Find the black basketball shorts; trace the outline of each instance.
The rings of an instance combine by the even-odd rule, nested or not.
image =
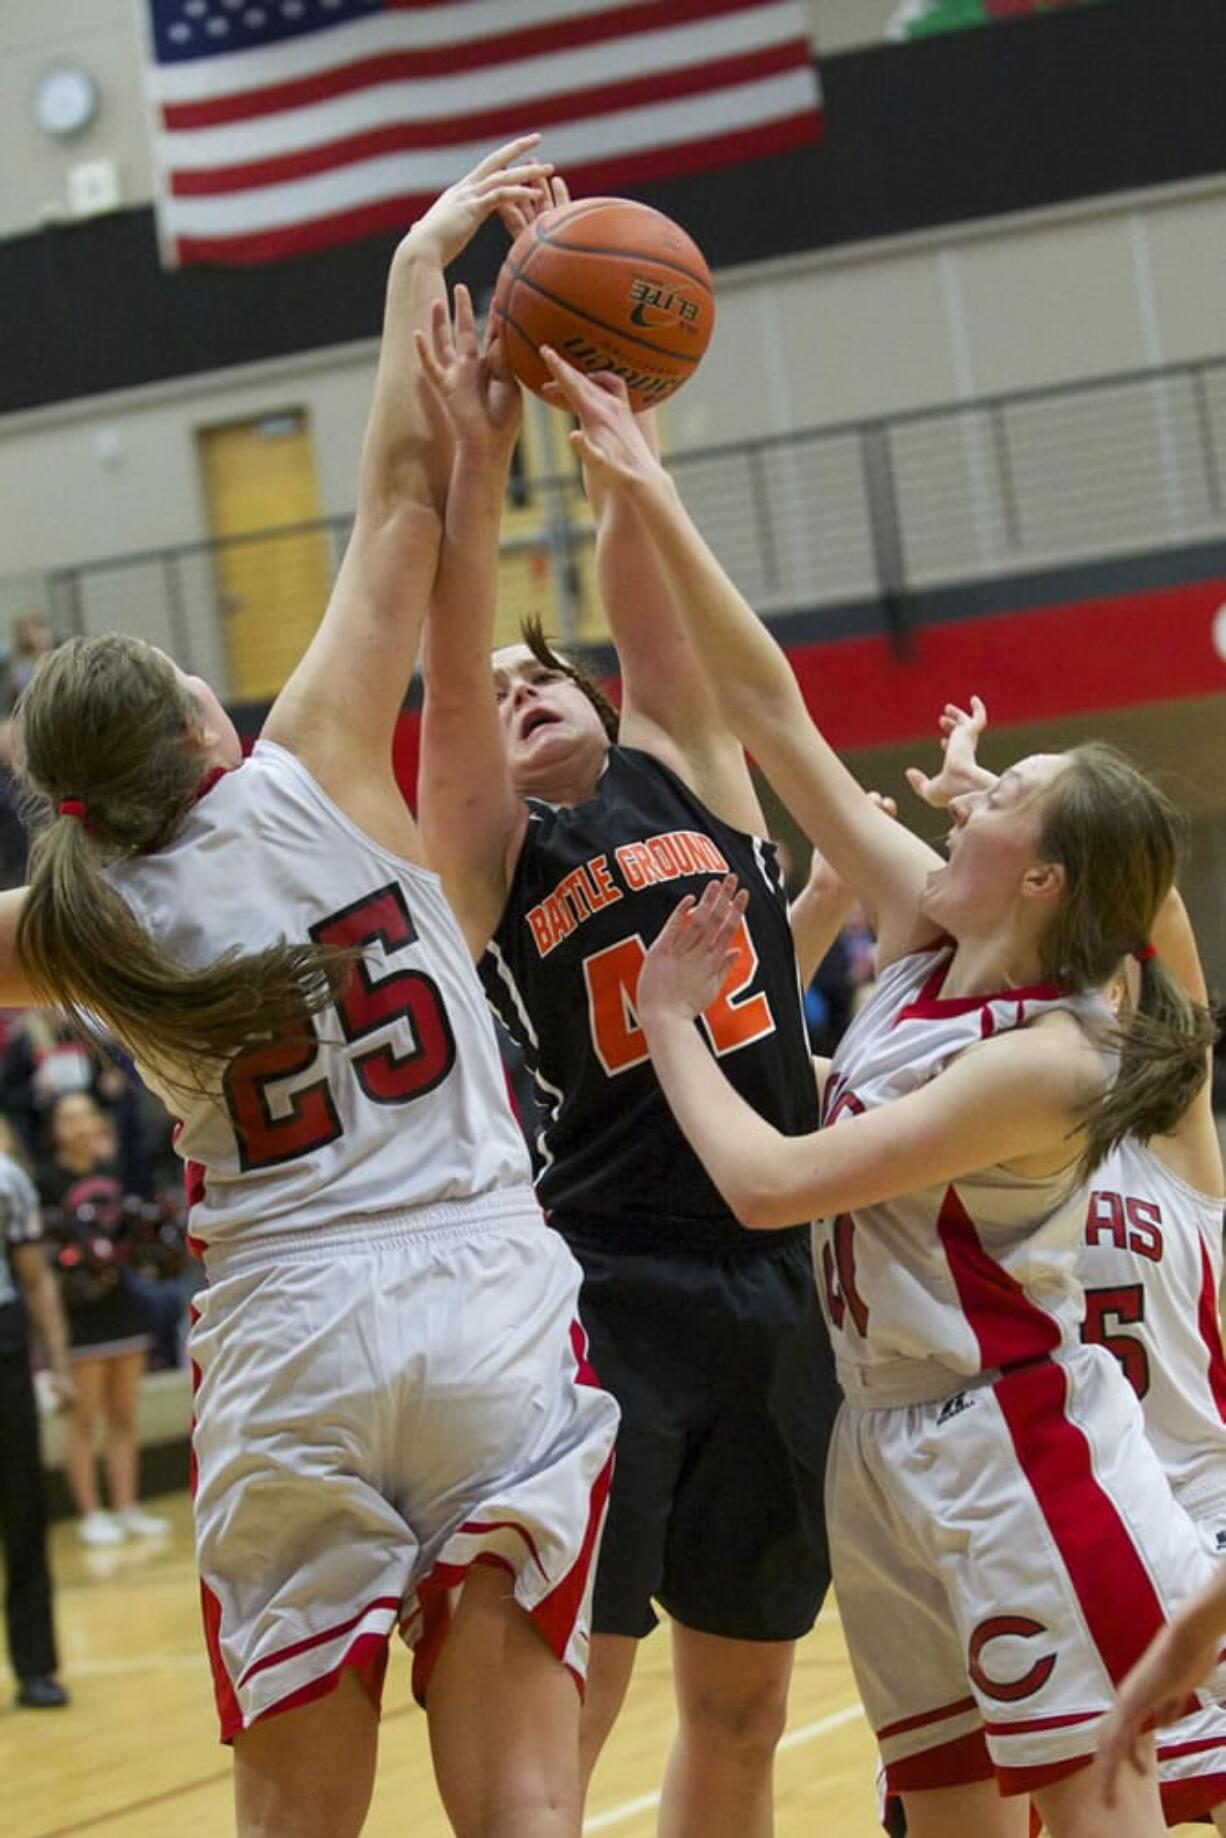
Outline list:
[[[579,1307],[595,1371],[622,1408],[613,1484],[595,1584],[593,1632],[641,1637],[657,1625],[653,1601],[688,1629],[733,1639],[777,1641],[799,1638],[812,1627],[829,1583],[821,1489],[826,1447],[837,1404],[837,1387],[826,1329],[817,1304],[807,1233],[733,1250],[606,1251],[568,1223],[566,1235],[585,1272]]]

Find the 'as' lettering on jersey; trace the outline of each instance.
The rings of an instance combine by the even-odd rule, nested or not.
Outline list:
[[[565,875],[548,895],[525,914],[540,958],[547,956],[598,911],[648,887],[687,876],[729,873],[727,860],[712,840],[700,831],[678,830],[627,843],[617,848],[611,863],[607,854],[598,854]]]

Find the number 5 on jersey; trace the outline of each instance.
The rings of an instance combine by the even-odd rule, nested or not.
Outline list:
[[[612,1077],[648,1061],[649,1054],[636,1011],[638,981],[647,951],[637,933],[584,959],[583,966],[593,1047],[607,1075]],[[721,993],[700,1018],[714,1051],[720,1057],[772,1034],[775,1024],[765,994],[746,995],[756,975],[759,959],[743,917],[730,947],[735,954]]]

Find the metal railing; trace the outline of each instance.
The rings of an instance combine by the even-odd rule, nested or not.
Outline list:
[[[1005,395],[670,455],[670,463],[689,508],[729,573],[753,604],[767,614],[875,600],[905,619],[906,596],[918,589],[1199,543],[1226,535],[1226,364],[1225,358]],[[285,671],[286,639],[262,655],[261,599],[294,606],[298,649],[314,627],[349,534],[348,517],[321,523],[122,556],[56,571],[47,578],[53,621],[60,632],[123,628],[153,638],[232,696],[272,695]],[[499,639],[512,637],[523,613],[540,613],[548,629],[572,643],[599,642],[608,632],[594,584],[592,521],[576,473],[521,480],[501,555]],[[247,603],[242,643],[235,637],[235,598]],[[236,568],[246,585],[235,595]]]

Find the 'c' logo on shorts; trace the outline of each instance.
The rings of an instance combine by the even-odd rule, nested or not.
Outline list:
[[[1046,1682],[1056,1665],[1056,1655],[1048,1654],[1037,1660],[1024,1676],[1014,1681],[1000,1682],[988,1676],[981,1663],[981,1655],[991,1640],[1006,1636],[1029,1638],[1048,1633],[1044,1625],[1027,1617],[1017,1616],[999,1616],[980,1623],[973,1633],[969,1644],[968,1670],[971,1680],[982,1693],[996,1701],[1015,1702],[1035,1694]]]

